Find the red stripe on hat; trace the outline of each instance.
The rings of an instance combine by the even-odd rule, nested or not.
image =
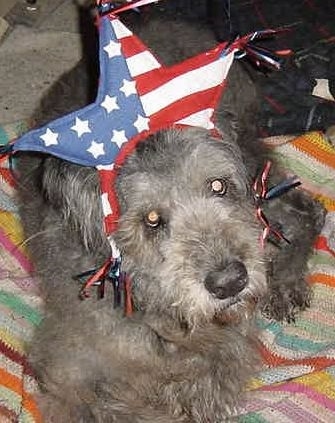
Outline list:
[[[107,194],[108,200],[112,210],[112,214],[103,217],[104,219],[104,228],[106,233],[109,234],[115,231],[118,223],[119,213],[119,206],[118,201],[114,187],[115,187],[115,182],[117,174],[116,170],[107,170],[99,169],[98,173],[99,173],[100,182],[101,194]]]
[[[150,127],[153,132],[164,126],[169,126],[193,114],[209,108],[215,109],[217,101],[217,99],[221,94],[224,84],[219,85],[212,88],[186,96],[176,102],[173,103],[156,113],[150,116]]]
[[[122,48],[122,51],[125,57],[128,58],[137,54],[141,53],[145,51],[150,51],[146,45],[142,43],[138,37],[134,36],[127,36],[129,37],[125,37],[120,40]]]
[[[139,94],[143,95],[161,86],[177,77],[210,64],[219,58],[226,43],[221,43],[215,48],[207,52],[188,59],[171,67],[164,67],[150,71],[144,74],[135,77]]]

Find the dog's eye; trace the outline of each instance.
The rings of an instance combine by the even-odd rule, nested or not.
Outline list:
[[[157,228],[161,223],[161,217],[157,210],[151,210],[145,217],[145,223],[148,227],[153,228]]]
[[[216,179],[214,179],[209,181],[209,188],[214,195],[218,195],[221,196],[225,194],[227,190],[227,186],[226,181],[220,178]]]

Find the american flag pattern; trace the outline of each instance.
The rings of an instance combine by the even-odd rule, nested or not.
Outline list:
[[[49,123],[26,134],[15,142],[14,151],[24,150],[37,151],[53,155],[80,165],[96,167],[100,175],[102,203],[106,233],[110,234],[116,229],[119,213],[117,198],[113,188],[118,169],[140,141],[156,131],[176,125],[202,127],[209,130],[214,129],[213,113],[224,87],[226,77],[233,60],[235,48],[224,43],[220,44],[215,48],[170,67],[163,66],[144,44],[113,14],[100,18],[100,81],[96,101],[84,108]]]

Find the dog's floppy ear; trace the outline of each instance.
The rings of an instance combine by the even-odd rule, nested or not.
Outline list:
[[[48,157],[43,162],[41,169],[41,189],[45,199],[63,218],[64,224],[68,224],[78,232],[86,248],[91,249],[96,249],[104,243],[105,237],[103,229],[103,222],[100,195],[100,188],[98,174],[96,169],[77,165],[52,157]]]

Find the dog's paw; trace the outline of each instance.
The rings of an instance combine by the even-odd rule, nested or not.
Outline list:
[[[289,323],[295,322],[295,319],[298,312],[304,310],[310,306],[311,300],[311,291],[308,285],[305,282],[300,284],[295,284],[295,287],[291,289],[278,289],[270,292],[262,308],[262,314],[267,318],[279,321],[285,321]]]

